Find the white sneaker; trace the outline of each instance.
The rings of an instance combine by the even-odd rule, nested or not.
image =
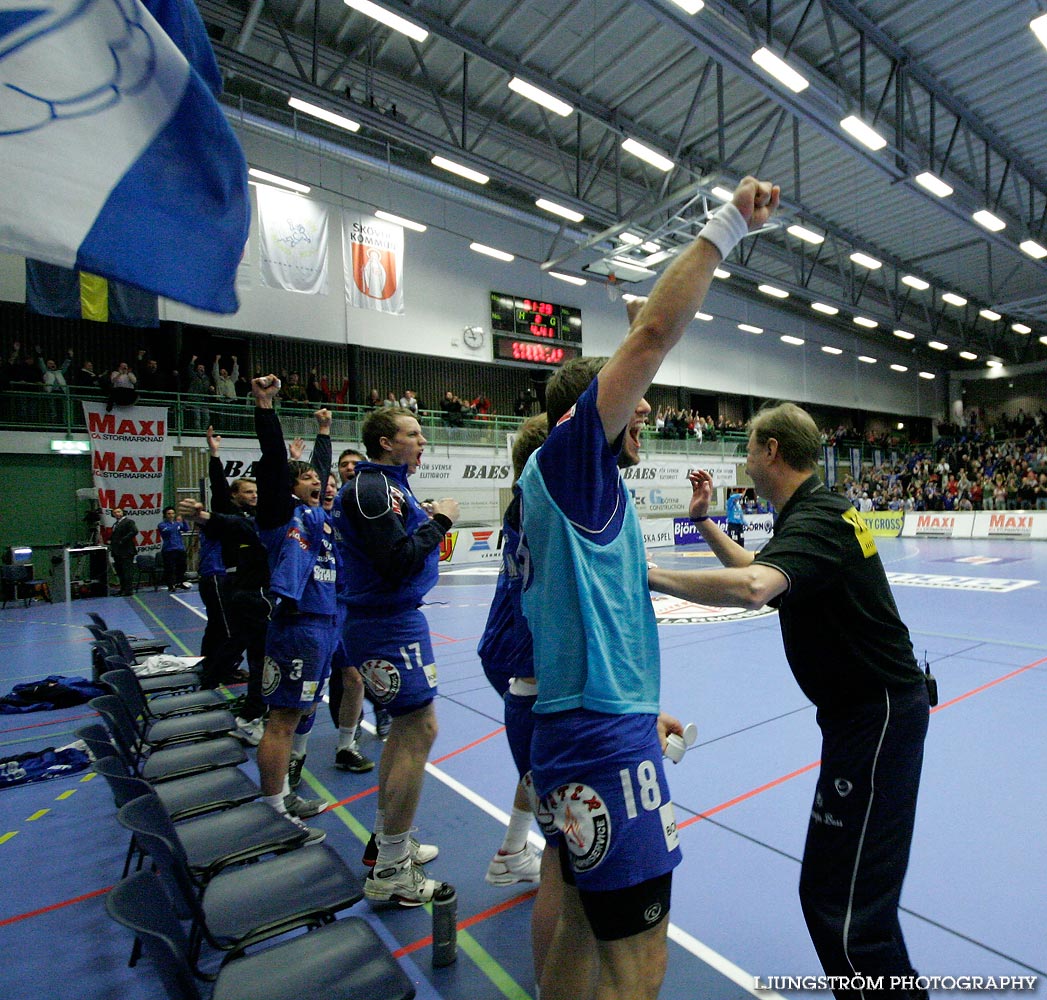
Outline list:
[[[251,746],[258,746],[264,733],[265,725],[265,718],[258,718],[250,721],[236,715],[235,720],[237,728],[230,734],[242,742]]]
[[[181,589],[186,590],[192,590],[192,585],[189,581],[184,581],[178,585]]]
[[[487,883],[499,886],[506,886],[526,882],[540,882],[540,855],[525,846],[520,852],[505,854],[499,851],[490,862],[485,877]]]
[[[436,890],[440,887],[441,883],[427,877],[423,868],[408,856],[400,862],[383,868],[375,867],[364,880],[364,894],[369,900],[395,903],[406,908],[419,906],[431,901]]]

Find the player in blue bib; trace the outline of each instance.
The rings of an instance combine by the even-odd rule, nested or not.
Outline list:
[[[778,204],[778,188],[745,177],[729,202],[710,219],[695,241],[673,260],[646,300],[629,303],[629,335],[609,360],[581,358],[555,372],[546,390],[549,439],[530,459],[521,478],[523,536],[519,552],[525,571],[523,605],[533,639],[537,693],[531,760],[544,830],[558,842],[565,885],[560,915],[540,981],[542,1000],[654,999],[664,978],[672,869],[680,862],[675,822],[663,770],[658,711],[660,658],[656,626],[647,583],[647,565],[638,517],[617,468],[639,461],[641,431],[651,409],[643,394],[701,305],[717,265],[750,230],[765,223]]]

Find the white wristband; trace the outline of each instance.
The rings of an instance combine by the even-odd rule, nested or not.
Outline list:
[[[726,259],[730,252],[749,232],[748,224],[736,206],[730,202],[720,207],[711,217],[700,232],[698,236],[711,242],[720,252],[721,258]]]

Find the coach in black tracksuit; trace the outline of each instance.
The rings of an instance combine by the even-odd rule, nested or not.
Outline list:
[[[752,422],[746,464],[758,492],[780,510],[771,541],[758,553],[748,552],[729,539],[706,514],[713,484],[707,472],[692,473],[691,517],[725,568],[701,573],[650,570],[651,588],[701,603],[757,608],[769,604],[778,608],[786,656],[798,684],[815,705],[822,736],[822,758],[800,877],[800,898],[808,929],[827,976],[884,978],[884,988],[874,995],[900,998],[925,995],[916,989],[890,988],[890,977],[915,977],[898,920],[899,899],[910,850],[929,709],[928,684],[915,659],[909,633],[901,621],[872,534],[849,502],[824,488],[814,471],[822,450],[816,423],[800,408],[787,403],[759,412]],[[837,998],[871,996],[871,991],[837,989]]]

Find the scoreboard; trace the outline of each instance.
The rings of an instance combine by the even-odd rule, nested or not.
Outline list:
[[[517,296],[506,293],[491,292],[491,323],[494,360],[547,367],[554,367],[581,355],[582,331],[581,310],[537,299]]]

